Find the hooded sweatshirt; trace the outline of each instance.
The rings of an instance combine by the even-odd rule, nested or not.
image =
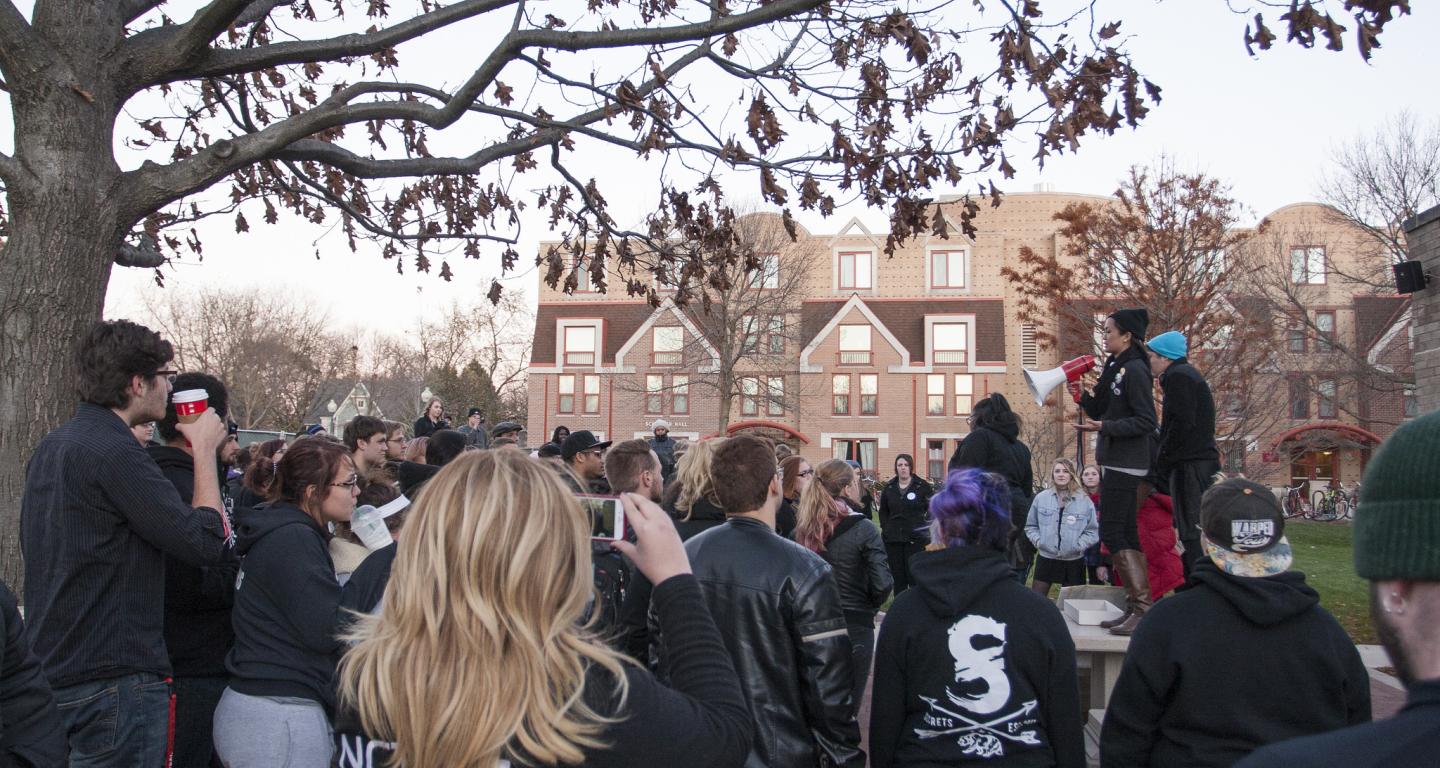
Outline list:
[[[288,502],[278,502],[261,510],[240,510],[238,517],[237,551],[243,559],[237,582],[233,619],[236,642],[225,663],[232,676],[230,687],[240,693],[257,696],[288,696],[313,700],[333,711],[333,675],[340,645],[336,638],[337,616],[341,593],[327,547],[328,533],[302,510]]]
[[[1101,757],[1103,766],[1230,766],[1256,748],[1277,741],[1328,731],[1371,720],[1369,677],[1354,645],[1335,619],[1319,605],[1318,594],[1305,583],[1304,574],[1292,571],[1265,578],[1245,578],[1228,575],[1209,562],[1202,562],[1191,572],[1194,585],[1154,605],[1132,638],[1127,656],[1107,709],[1101,736]]]
[[[1085,766],[1085,759],[1074,644],[1055,605],[1015,581],[1012,568],[1001,553],[978,547],[954,547],[915,555],[910,562],[915,586],[896,598],[881,627],[875,657],[870,736],[872,768],[961,766]]]
[[[235,638],[230,621],[239,562],[233,551],[227,551],[219,564],[208,566],[194,566],[167,555],[165,559],[165,590],[164,637],[175,677],[223,677],[227,675],[224,660]],[[194,461],[192,455],[181,448],[169,446],[150,446],[146,450],[186,504],[192,503],[194,492]]]

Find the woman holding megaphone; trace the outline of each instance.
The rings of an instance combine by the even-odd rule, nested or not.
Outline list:
[[[1096,463],[1101,466],[1100,507],[1100,535],[1125,583],[1127,598],[1126,612],[1115,620],[1101,623],[1115,634],[1130,635],[1151,605],[1146,559],[1142,551],[1137,528],[1140,483],[1150,472],[1151,444],[1157,427],[1149,362],[1142,342],[1148,325],[1148,313],[1144,308],[1119,309],[1104,320],[1104,348],[1108,356],[1093,392],[1082,393],[1079,403],[1084,415],[1075,429],[1097,433]]]

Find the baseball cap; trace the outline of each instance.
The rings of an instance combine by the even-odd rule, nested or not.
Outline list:
[[[611,441],[599,441],[591,431],[587,430],[572,432],[562,444],[562,457],[567,460],[572,458],[579,453],[587,450],[608,448],[612,443]]]
[[[1267,487],[1246,479],[1232,478],[1217,484],[1204,493],[1201,503],[1202,544],[1208,557],[1222,570],[1234,576],[1256,578],[1277,575],[1289,569],[1293,560],[1291,545],[1284,536],[1284,515],[1279,501]]]
[[[483,415],[483,410],[478,407],[471,407],[468,411],[467,417],[470,416]]]

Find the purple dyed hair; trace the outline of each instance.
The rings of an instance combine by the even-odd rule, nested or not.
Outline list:
[[[1001,476],[973,468],[955,470],[949,473],[942,488],[932,497],[929,508],[932,521],[930,528],[931,540],[946,547],[973,546],[987,547],[1003,553],[1006,549],[1011,528],[1010,513],[1010,493],[1007,482]]]

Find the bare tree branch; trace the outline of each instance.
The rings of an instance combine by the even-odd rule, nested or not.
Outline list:
[[[245,49],[210,49],[198,57],[169,63],[151,70],[142,82],[142,87],[189,79],[250,72],[277,66],[323,61],[345,57],[364,56],[393,47],[468,18],[478,16],[510,5],[517,0],[468,0],[434,10],[372,33],[354,33],[320,40],[283,42]]]
[[[166,0],[119,0],[121,18],[128,24],[153,9],[163,4]]]

